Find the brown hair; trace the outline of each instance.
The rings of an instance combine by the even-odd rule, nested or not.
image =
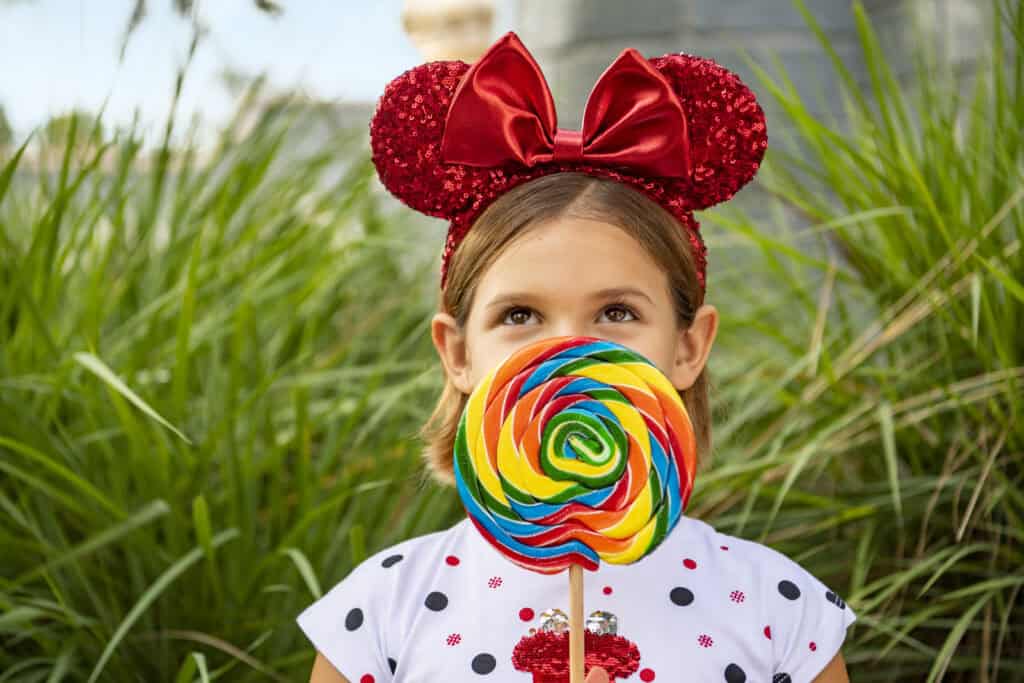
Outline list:
[[[515,239],[532,227],[562,217],[599,220],[619,226],[635,238],[666,273],[680,328],[689,327],[705,297],[696,275],[692,248],[678,220],[647,196],[623,183],[579,173],[561,172],[543,176],[515,187],[497,199],[481,214],[450,258],[445,289],[441,294],[439,311],[450,314],[461,328],[465,326],[480,277]],[[428,474],[440,483],[454,484],[453,449],[460,418],[468,398],[445,377],[443,389],[435,409],[419,433],[425,444],[423,454]],[[706,365],[690,388],[679,391],[693,424],[697,445],[698,463],[705,461],[711,449],[710,381]]]

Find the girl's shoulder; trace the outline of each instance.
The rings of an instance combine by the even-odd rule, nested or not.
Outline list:
[[[447,596],[437,591],[424,591],[438,565],[458,566],[467,530],[461,522],[447,529],[410,538],[379,550],[361,561],[322,595],[314,595],[315,600],[295,618],[299,626],[314,646],[350,681],[360,681],[368,671],[394,672],[397,660],[388,654],[397,651],[396,643],[403,639],[408,631],[411,596],[419,596],[428,609],[444,609],[447,605]]]
[[[731,602],[744,602],[754,596],[771,616],[784,619],[787,614],[794,620],[808,620],[817,615],[818,623],[837,616],[844,629],[857,618],[840,595],[802,565],[787,555],[765,544],[721,532],[702,520],[682,517],[677,531],[665,540],[666,550],[658,549],[655,554],[665,563],[680,562],[683,568],[689,571],[691,581],[719,594],[726,591]]]
[[[679,531],[666,540],[667,549],[655,551],[662,563],[660,569],[678,577],[688,604],[696,607],[702,602],[703,611],[709,618],[704,622],[721,633],[731,633],[734,641],[745,641],[751,651],[761,651],[769,664],[773,681],[811,681],[840,650],[848,628],[858,617],[839,593],[794,559],[767,545],[721,532],[702,520],[684,517],[680,522]],[[712,633],[702,634],[696,635],[700,645],[715,641]],[[670,565],[679,562],[683,571],[678,571]]]
[[[662,560],[670,562],[681,557],[684,568],[694,569],[699,556],[706,566],[702,575],[724,581],[729,579],[746,583],[763,582],[783,584],[782,593],[792,593],[787,584],[806,584],[810,582],[809,588],[817,588],[824,585],[800,564],[785,554],[765,544],[721,532],[705,521],[684,516],[680,519],[679,526],[665,541],[666,550],[658,549],[655,554]]]

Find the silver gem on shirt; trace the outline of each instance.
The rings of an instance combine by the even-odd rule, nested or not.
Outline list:
[[[540,613],[540,631],[548,631],[556,633],[568,632],[569,628],[569,620],[567,615],[561,609],[553,608]]]
[[[599,610],[591,613],[587,619],[585,626],[586,630],[599,635],[604,635],[608,634],[615,635],[617,632],[617,617],[613,614],[609,612]]]

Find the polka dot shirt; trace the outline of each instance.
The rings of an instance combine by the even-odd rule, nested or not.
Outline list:
[[[631,565],[602,564],[596,572],[584,571],[584,614],[604,610],[618,617],[618,634],[634,642],[640,651],[640,667],[630,680],[665,681],[807,683],[814,679],[839,650],[855,614],[838,595],[790,558],[764,545],[722,534],[706,523],[685,517],[652,554]],[[568,574],[544,575],[517,567],[481,538],[467,518],[449,529],[404,541],[372,556],[299,615],[296,621],[314,645],[351,683],[416,682],[480,679],[489,683],[530,682],[532,674],[514,669],[511,658],[516,643],[538,625],[541,612],[554,607],[568,614]]]

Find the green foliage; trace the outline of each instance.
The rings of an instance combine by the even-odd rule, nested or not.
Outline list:
[[[99,117],[93,116],[89,112],[81,110],[72,110],[72,111],[52,117],[45,124],[41,132],[41,136],[47,145],[61,149],[66,149],[69,145],[69,139],[72,133],[72,127],[75,128],[76,141],[79,145],[87,143],[92,145],[101,144],[106,137],[103,125]]]
[[[249,108],[227,127],[210,162],[201,163],[194,143],[177,152],[165,141],[149,159],[132,131],[81,156],[83,125],[69,122],[61,165],[39,168],[18,149],[0,172],[0,340],[0,602],[3,606],[0,667],[8,680],[169,680],[180,668],[185,681],[205,670],[211,679],[293,680],[307,675],[313,652],[292,619],[369,551],[451,524],[458,516],[457,499],[422,481],[414,433],[425,418],[441,378],[427,333],[437,262],[412,261],[404,246],[413,227],[383,215],[364,139],[324,127],[315,154],[295,156],[307,111],[282,112],[242,135]]]
[[[0,104],[0,151],[13,143],[13,130],[7,117],[4,107]]]
[[[716,425],[715,439],[723,444],[692,514],[709,516],[723,528],[764,540],[798,559],[842,593],[859,616],[844,650],[856,681],[1024,680],[1024,617],[1018,605],[1024,580],[1024,424],[1021,413],[1024,379],[1024,143],[1020,123],[1024,118],[1024,10],[1018,2],[996,1],[989,53],[961,73],[920,42],[913,57],[916,71],[903,81],[897,79],[860,2],[853,5],[868,81],[862,88],[838,58],[802,1],[796,3],[834,61],[844,94],[842,122],[814,114],[781,69],[776,76],[755,64],[764,94],[781,111],[759,184],[776,200],[770,230],[733,210],[708,215],[745,249],[731,256],[712,240],[709,249],[718,262],[743,265],[713,277],[724,337],[714,353],[721,402],[735,410]]]

